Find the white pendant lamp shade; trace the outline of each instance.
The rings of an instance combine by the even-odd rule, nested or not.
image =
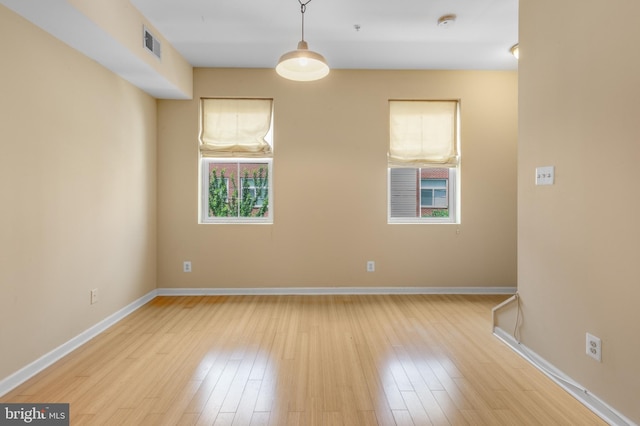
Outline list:
[[[288,52],[281,56],[276,67],[276,72],[282,77],[291,80],[304,82],[318,80],[323,78],[329,74],[330,69],[324,57],[320,54],[309,50],[307,43],[304,38],[304,16],[307,4],[312,0],[304,1],[298,0],[301,10],[302,34],[301,41],[299,41],[296,50]]]
[[[323,78],[330,73],[330,69],[325,59],[321,54],[308,50],[308,44],[303,40],[299,42],[296,50],[288,52],[281,56],[275,71],[284,78],[296,81],[313,81]]]

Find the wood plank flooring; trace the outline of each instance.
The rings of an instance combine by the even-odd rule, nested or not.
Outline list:
[[[1,398],[0,402],[70,402],[71,425],[450,425],[606,425],[603,421],[491,335],[491,309],[507,296],[409,295],[341,296],[225,296],[156,298],[102,334]]]

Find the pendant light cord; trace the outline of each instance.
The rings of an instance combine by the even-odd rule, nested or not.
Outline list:
[[[301,8],[302,32],[302,36],[301,40],[304,41],[304,13],[306,12],[306,8],[307,4],[311,2],[313,0],[308,0],[305,2],[304,3],[300,0],[298,0],[300,4]]]

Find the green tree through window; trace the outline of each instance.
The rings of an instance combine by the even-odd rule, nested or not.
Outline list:
[[[243,163],[232,163],[228,165],[231,169],[214,167],[210,170],[209,179],[209,216],[214,217],[264,217],[268,214],[269,202],[269,173],[267,165],[252,165],[248,167]],[[240,166],[244,166],[242,172],[239,186],[237,177],[240,173]]]

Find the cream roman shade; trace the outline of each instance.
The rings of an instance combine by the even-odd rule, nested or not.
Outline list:
[[[269,132],[271,125],[272,99],[243,99],[203,98],[201,102],[200,149],[202,157],[269,157],[272,153],[272,147],[265,138]]]
[[[401,101],[391,100],[390,105],[390,135],[389,162],[390,166],[441,167],[455,167],[458,163],[457,134],[457,101]]]

